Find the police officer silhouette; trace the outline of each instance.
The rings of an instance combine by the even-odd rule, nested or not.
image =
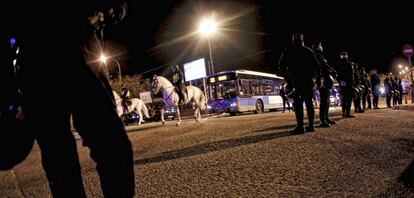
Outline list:
[[[319,41],[314,44],[313,47],[316,57],[320,65],[321,71],[321,80],[316,81],[321,83],[322,84],[318,85],[320,94],[320,127],[330,127],[330,124],[335,124],[336,122],[332,120],[329,119],[329,113],[330,95],[332,87],[333,87],[334,79],[336,76],[336,71],[329,65],[327,61],[323,56],[323,49],[322,42]]]
[[[280,70],[288,85],[294,88],[295,90],[293,97],[293,105],[294,107],[297,125],[293,130],[289,131],[290,134],[300,134],[306,132],[314,132],[314,108],[312,100],[313,93],[315,89],[315,79],[318,79],[320,74],[320,67],[318,61],[316,60],[314,52],[309,48],[304,45],[303,35],[299,33],[295,33],[292,37],[292,44],[286,48],[285,52],[282,54],[279,62]],[[303,103],[305,102],[308,118],[308,125],[304,128],[304,114]]]

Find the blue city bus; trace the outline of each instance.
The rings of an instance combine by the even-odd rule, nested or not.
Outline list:
[[[275,110],[283,107],[283,101],[279,93],[282,82],[285,82],[283,78],[274,74],[245,70],[235,70],[233,71],[223,71],[207,77],[208,98],[207,105],[209,112],[216,113],[221,113],[226,112],[234,115],[237,113],[252,111],[260,113],[266,110]]]

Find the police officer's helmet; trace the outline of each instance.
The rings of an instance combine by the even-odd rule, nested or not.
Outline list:
[[[179,71],[179,66],[178,65],[174,65],[172,68],[173,71]]]
[[[294,33],[292,37],[292,43],[295,44],[299,44],[303,45],[304,43],[304,38],[303,34],[299,33]]]
[[[314,43],[312,47],[315,52],[322,53],[323,51],[322,43],[319,41],[315,43]]]
[[[341,53],[340,51],[340,59],[348,60],[348,53],[346,51],[342,51]]]

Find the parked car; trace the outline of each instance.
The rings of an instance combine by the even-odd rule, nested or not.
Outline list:
[[[337,107],[341,106],[341,99],[340,92],[340,88],[338,83],[335,83],[333,86],[332,90],[331,88],[330,101],[330,106],[334,106]]]
[[[149,112],[149,116],[150,116],[149,120],[154,121],[160,121],[161,119],[161,113],[160,109],[162,108],[160,104],[155,104],[151,103],[147,105],[149,107],[147,107]],[[170,107],[171,108],[165,108],[164,113],[164,118],[165,120],[169,119],[174,120],[176,117],[176,111],[174,108]]]
[[[122,120],[125,126],[126,125],[133,123],[136,123],[136,125],[139,121],[139,114],[134,111],[131,112],[122,116]]]

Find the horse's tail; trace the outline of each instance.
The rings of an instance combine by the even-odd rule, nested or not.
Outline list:
[[[148,110],[144,102],[142,102],[142,109],[144,112],[146,118],[149,118],[149,115]]]
[[[199,102],[199,106],[201,110],[205,110],[206,108],[206,98],[203,92],[201,90],[201,96]]]

